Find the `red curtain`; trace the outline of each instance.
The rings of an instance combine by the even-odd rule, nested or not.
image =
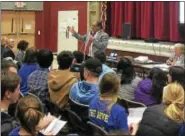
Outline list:
[[[121,36],[123,23],[131,23],[132,33],[131,32],[131,37],[135,37],[144,39],[148,38],[153,37],[159,40],[176,41],[180,41],[180,37],[178,33],[178,28],[179,8],[179,2],[111,2],[111,24],[112,36]]]
[[[122,32],[123,16],[123,6],[122,2],[115,2],[111,3],[111,19],[112,17],[111,22],[111,26],[112,26],[111,28],[112,36],[121,36]]]

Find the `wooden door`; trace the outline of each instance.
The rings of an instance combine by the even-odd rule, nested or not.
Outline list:
[[[30,10],[30,12],[22,11],[21,13],[20,11],[19,20],[19,40],[25,40],[29,42],[29,47],[34,47],[35,45],[35,12],[31,12]]]

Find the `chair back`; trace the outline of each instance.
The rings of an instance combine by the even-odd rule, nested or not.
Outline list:
[[[89,106],[87,105],[81,104],[76,102],[69,98],[69,101],[71,110],[75,112],[82,120],[82,121],[86,121],[84,122],[88,121],[88,110]]]
[[[54,103],[50,100],[48,99],[46,99],[45,102],[45,106],[47,110],[48,113],[49,111],[52,115],[59,116],[61,111],[59,107]]]
[[[117,102],[118,104],[125,108],[127,114],[129,114],[129,110],[127,109],[132,108],[145,107],[147,106],[142,103],[137,102],[133,101],[123,98],[119,98]]]
[[[69,120],[68,120],[73,129],[73,131],[78,132],[86,132],[87,130],[87,126],[86,125],[82,120],[76,113],[69,109],[67,109]]]
[[[96,136],[106,136],[108,134],[104,129],[97,125],[89,121],[87,123],[88,126],[91,130],[93,135]]]

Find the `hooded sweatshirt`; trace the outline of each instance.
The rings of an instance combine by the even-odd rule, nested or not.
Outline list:
[[[67,105],[69,98],[69,92],[73,84],[78,81],[76,77],[73,73],[68,70],[56,70],[49,72],[48,77],[48,85],[50,96],[51,101],[55,103],[61,108]]]
[[[97,96],[99,93],[99,89],[98,84],[90,83],[88,83],[84,81],[79,81],[79,82],[74,84],[72,87],[70,92],[70,96],[69,96],[71,100],[75,101],[77,103],[83,104],[85,105],[89,105],[93,98]]]
[[[145,79],[139,82],[139,83],[136,89],[135,94],[135,101],[140,102],[146,105],[147,106],[155,105],[157,103],[153,96],[152,95],[152,91],[151,93],[152,89],[152,80],[148,78],[146,79]]]

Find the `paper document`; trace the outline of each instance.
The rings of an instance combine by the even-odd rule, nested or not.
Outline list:
[[[50,123],[46,129],[42,130],[41,129],[41,133],[47,132],[51,132],[53,135],[57,135],[58,133],[64,126],[64,125],[68,122],[60,120],[57,118],[55,119]]]
[[[138,123],[142,120],[143,114],[146,108],[147,107],[142,107],[140,108],[131,108],[127,109],[129,110],[128,122],[128,126],[129,125],[133,123]]]

